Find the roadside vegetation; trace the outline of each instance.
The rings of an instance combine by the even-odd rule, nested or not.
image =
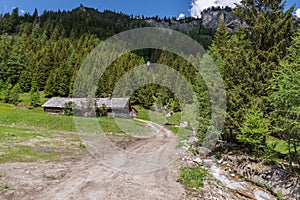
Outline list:
[[[205,179],[209,179],[211,177],[208,171],[207,171],[201,167],[197,166],[190,168],[184,167],[180,168],[180,176],[178,180],[184,184],[188,189],[196,190],[204,186],[204,181]]]
[[[242,150],[238,153],[248,152],[259,160],[264,160],[271,164],[278,163],[284,164],[288,163],[290,172],[300,167],[300,160],[299,147],[300,137],[299,133],[300,127],[299,119],[300,113],[299,111],[300,101],[298,94],[300,90],[299,61],[300,29],[296,29],[296,20],[293,14],[294,6],[289,8],[285,7],[284,1],[264,1],[254,2],[250,0],[245,0],[233,10],[234,14],[240,19],[248,25],[246,26],[240,26],[237,31],[230,33],[227,31],[225,23],[221,22],[213,42],[209,51],[214,58],[219,68],[224,80],[227,99],[227,109],[225,125],[222,135],[222,139],[227,142],[233,144]]]
[[[87,14],[78,9],[68,12],[45,11],[41,16],[36,9],[33,15],[20,16],[16,7],[12,12],[0,16],[0,98],[0,163],[60,159],[62,151],[66,153],[79,149],[84,151],[84,147],[77,135],[77,129],[72,116],[44,114],[41,106],[48,98],[56,96],[72,97],[75,81],[82,63],[90,52],[102,41],[115,34],[132,28],[149,26],[143,22],[125,15],[107,11],[101,14],[93,9],[86,9],[92,17],[86,18]],[[266,164],[280,164],[299,174],[300,160],[300,30],[293,13],[294,7],[286,8],[284,1],[273,0],[263,1],[244,0],[232,10],[236,16],[247,25],[240,24],[230,33],[222,20],[212,42],[208,49],[208,53],[214,60],[224,81],[227,106],[226,115],[225,125],[222,131],[216,131],[224,146],[215,150],[218,157],[225,153],[247,154]],[[200,106],[198,110],[189,109],[190,113],[197,112],[198,126],[188,119],[186,128],[180,125],[183,121],[179,100],[170,89],[156,84],[148,84],[134,91],[130,102],[140,111],[137,118],[152,121],[164,126],[175,133],[181,141],[186,140],[189,135],[195,134],[201,143],[208,129],[218,130],[218,122],[210,124],[211,106],[207,86],[200,74],[192,65],[183,58],[171,52],[153,49],[145,49],[124,54],[112,63],[104,72],[98,83],[95,93],[96,97],[106,97],[113,92],[116,82],[125,74],[137,66],[150,62],[166,65],[179,72],[193,88]],[[100,117],[96,119],[105,133],[117,136],[147,134],[151,131],[140,122],[127,119],[115,119],[107,117]],[[202,168],[181,168],[180,180],[189,187],[201,187],[207,174]],[[165,72],[164,78],[178,83],[178,95],[187,97],[184,103],[189,104],[193,95],[185,92],[186,85]],[[195,40],[201,41],[202,33],[208,31],[204,29],[193,30],[188,34],[200,36]],[[121,92],[128,93],[133,87],[125,84]],[[168,125],[163,125],[166,121],[165,112],[175,112],[168,119]],[[87,23],[75,24],[74,16]],[[101,22],[106,22],[94,28],[89,25]],[[114,51],[106,54],[106,58],[114,57]],[[86,80],[92,80],[91,73],[87,73]],[[154,111],[153,105],[159,105],[158,111]],[[88,125],[89,119],[82,118]],[[163,107],[167,108],[162,112]]]

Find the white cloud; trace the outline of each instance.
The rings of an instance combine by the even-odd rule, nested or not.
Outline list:
[[[22,14],[23,14],[26,12],[22,9],[18,11]]]
[[[191,6],[193,7],[190,10],[190,15],[193,17],[201,17],[201,11],[202,11],[207,8],[214,6],[215,7],[219,7],[217,6],[223,7],[228,6],[233,8],[235,5],[235,3],[238,3],[242,0],[192,0]]]
[[[180,13],[177,19],[178,20],[184,19],[185,18],[185,14],[181,13],[181,15]]]
[[[296,15],[299,19],[300,17],[300,9],[299,7],[296,11]]]

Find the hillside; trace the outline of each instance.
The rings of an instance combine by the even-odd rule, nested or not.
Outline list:
[[[161,19],[157,17],[147,18],[136,16],[131,16],[121,13],[117,13],[107,10],[100,12],[93,8],[88,8],[81,5],[79,7],[71,11],[44,11],[40,16],[37,10],[31,15],[27,13],[23,16],[19,16],[17,7],[12,13],[5,13],[0,19],[0,29],[2,33],[14,34],[18,34],[22,33],[29,34],[33,24],[39,24],[41,28],[45,31],[48,37],[49,37],[56,27],[59,31],[61,37],[78,38],[82,35],[87,33],[96,35],[101,40],[123,31],[135,28],[151,26],[156,26],[174,29],[183,30],[185,31],[194,29],[194,26],[202,25],[200,21],[195,19],[183,20],[179,21],[174,18],[172,20],[167,18]],[[199,35],[195,39],[204,35],[213,36],[214,32],[205,31],[203,34],[199,31]],[[175,25],[169,26],[163,25],[167,21]]]
[[[14,9],[12,13],[3,15],[0,19],[0,29],[2,33],[0,36],[0,100],[6,103],[18,103],[18,100],[13,98],[14,93],[30,92],[32,96],[36,95],[38,91],[43,91],[46,97],[60,96],[65,97],[71,96],[75,79],[82,63],[86,57],[99,43],[107,38],[123,31],[135,28],[154,26],[170,28],[180,31],[190,36],[201,44],[207,49],[211,43],[215,30],[201,25],[201,21],[195,19],[189,18],[181,20],[172,19],[160,19],[156,17],[144,19],[140,17],[129,16],[121,13],[117,13],[109,11],[100,12],[92,8],[87,8],[82,5],[71,11],[44,11],[40,16],[36,9],[33,15],[27,14],[20,16],[17,8]],[[96,94],[99,97],[105,97],[112,92],[115,82],[124,74],[138,64],[146,63],[148,61],[169,65],[175,69],[183,73],[187,79],[191,83],[195,81],[195,71],[187,61],[171,53],[153,49],[143,49],[122,56],[111,65],[110,70],[106,71],[99,83],[98,90]],[[155,101],[159,99],[160,103],[173,105],[173,109],[178,110],[178,101],[168,89],[163,93],[164,88],[155,86],[148,85],[136,92],[133,103],[142,105],[147,108]],[[127,66],[120,69],[120,65]],[[31,103],[35,106],[39,104]]]
[[[138,117],[153,122],[137,123],[139,129],[135,132],[146,133],[152,128],[153,138],[128,139],[127,129],[119,129],[113,118],[107,116],[96,118],[94,122],[105,125],[105,135],[111,135],[117,146],[133,153],[144,153],[161,147],[167,158],[178,154],[169,152],[167,146],[171,139],[177,138],[181,141],[177,146],[172,143],[171,147],[182,147],[185,155],[179,158],[184,164],[179,168],[171,165],[171,179],[161,177],[160,172],[147,180],[152,181],[157,177],[168,185],[179,170],[180,174],[174,190],[179,192],[184,185],[187,198],[201,197],[209,199],[202,191],[211,188],[208,195],[215,196],[214,188],[222,188],[221,199],[271,199],[276,198],[299,199],[300,189],[300,59],[300,37],[299,20],[293,15],[294,7],[286,8],[284,1],[273,0],[263,1],[244,0],[233,11],[229,8],[211,8],[203,11],[201,19],[188,18],[181,19],[138,16],[131,16],[106,10],[102,12],[82,5],[71,11],[45,11],[40,15],[36,9],[34,13],[20,16],[17,7],[12,12],[0,16],[0,101],[4,104],[0,104],[0,138],[7,147],[2,148],[4,154],[0,154],[5,163],[11,161],[28,161],[58,159],[59,151],[51,154],[40,152],[40,146],[28,145],[27,141],[36,139],[38,145],[42,145],[39,137],[48,137],[51,147],[53,140],[47,136],[53,131],[76,131],[72,125],[75,118],[62,115],[50,116],[44,113],[41,108],[42,103],[52,97],[83,97],[100,98],[109,96],[130,98],[130,104],[139,109]],[[136,160],[121,154],[114,154],[105,148],[109,143],[98,144],[99,129],[89,123],[90,117],[81,123],[89,127],[85,138],[89,138],[89,144],[82,144],[76,139],[75,149],[94,145],[100,148],[97,156],[102,156],[120,167],[126,167],[129,162]],[[137,29],[131,32],[118,44],[107,43],[106,39],[123,31],[143,27],[162,27],[177,30],[173,31],[162,29]],[[98,189],[102,184],[94,179],[93,173],[96,168],[87,166],[85,173],[92,173],[89,177],[94,183],[84,182],[74,190],[75,195],[89,187]],[[149,160],[140,160],[143,164],[132,162],[135,168],[157,166],[156,160],[163,162],[161,154],[157,153]],[[59,173],[57,180],[64,180],[71,185],[77,180],[76,171],[83,171],[75,167],[71,178]],[[129,51],[130,46],[140,43],[147,43],[148,48]],[[167,195],[170,188],[154,183],[153,188],[163,188],[157,191]],[[111,173],[112,177],[121,175],[120,182],[126,182],[126,174]],[[95,102],[87,100],[84,109],[94,108]],[[129,119],[122,122],[130,129],[136,127],[129,124],[135,120]],[[38,126],[48,129],[46,135],[38,132]],[[116,182],[110,182],[104,187],[119,186]],[[66,192],[54,186],[52,192],[57,191]],[[186,197],[175,192],[172,197]],[[70,109],[70,104],[66,103],[62,109]],[[120,187],[125,195],[128,188]],[[11,185],[2,185],[5,191]],[[74,145],[71,140],[65,147]],[[201,48],[194,40],[198,41],[205,49]],[[87,165],[95,165],[87,159]],[[102,106],[104,116],[106,104]],[[109,173],[104,173],[104,177],[110,177]],[[9,162],[7,173],[11,172]],[[169,130],[177,134],[175,138]],[[112,194],[106,193],[108,200]],[[60,139],[59,146],[65,141]],[[177,119],[171,122],[171,116]],[[139,187],[134,184],[129,187]]]

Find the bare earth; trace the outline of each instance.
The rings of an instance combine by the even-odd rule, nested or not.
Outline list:
[[[5,182],[13,186],[13,190],[0,190],[0,199],[84,199],[110,199],[140,199],[144,200],[163,199],[185,199],[186,195],[183,186],[177,180],[179,173],[180,161],[178,160],[165,167],[152,172],[138,173],[130,173],[113,169],[104,165],[88,153],[64,156],[62,160],[58,162],[13,163],[0,164],[0,181]],[[151,152],[155,149],[162,148],[174,141],[175,137],[170,131],[156,124],[149,122],[145,122],[155,133],[159,128],[160,132],[149,138],[131,138],[111,137],[112,143],[130,153],[144,153]]]

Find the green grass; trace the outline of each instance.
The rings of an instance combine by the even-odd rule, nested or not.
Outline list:
[[[74,125],[73,118],[62,115],[52,115],[43,113],[42,108],[31,110],[24,109],[22,108],[9,106],[4,104],[0,104],[0,124],[2,124],[18,126],[34,128],[41,128],[49,130],[74,131],[75,131],[75,127]]]
[[[1,189],[4,190],[14,190],[14,187],[10,184],[1,184],[0,182],[0,191]]]
[[[180,141],[185,140],[192,134],[192,131],[189,129],[179,127],[182,120],[182,114],[181,112],[177,112],[168,119],[170,124],[175,124],[175,126],[169,125],[165,125],[163,126],[170,130],[175,134],[177,135]],[[150,110],[147,110],[143,108],[140,106],[135,106],[135,107],[138,111],[139,112],[137,118],[140,119],[151,121],[161,125],[163,125],[166,120],[165,116],[163,114],[159,114],[154,112]]]
[[[283,200],[282,193],[281,192],[277,192],[276,195],[277,199],[279,200]]]
[[[156,123],[162,125],[166,120],[164,116],[150,110],[146,110],[146,109],[140,106],[134,106],[138,111],[138,116],[136,118],[140,119],[145,120],[151,121]]]
[[[279,139],[271,136],[269,136],[267,140],[267,145],[270,146],[275,145],[275,151],[279,153],[287,155],[288,153],[288,143],[286,141],[282,140]],[[298,146],[297,149],[298,152],[300,152],[300,146]],[[294,148],[291,148],[291,151],[294,152]],[[293,147],[293,144],[291,144],[291,147]]]
[[[26,109],[22,106],[13,106],[1,103],[0,104],[0,163],[11,162],[23,162],[39,160],[54,160],[59,158],[59,153],[68,147],[64,147],[64,142],[74,142],[78,143],[77,149],[85,149],[78,138],[70,137],[66,134],[79,132],[81,134],[98,133],[100,127],[104,133],[109,133],[118,136],[126,136],[130,135],[137,136],[146,136],[152,133],[152,130],[141,122],[130,119],[116,119],[108,117],[92,118],[48,114],[44,113],[42,108],[38,108],[30,110]],[[165,121],[165,117],[154,112],[146,110],[140,107],[139,110],[139,118],[149,120],[162,125]],[[190,130],[173,126],[165,126],[176,134],[181,140],[186,139],[186,135],[190,134]],[[170,123],[180,124],[181,113],[177,113],[169,118]],[[23,94],[22,98],[26,105],[26,97],[28,101],[28,94]]]
[[[11,125],[18,127],[27,127],[31,129],[42,130],[51,130],[73,132],[77,132],[77,127],[72,116],[58,115],[48,114],[43,112],[42,108],[39,108],[31,110],[15,107],[0,103],[0,124]],[[80,122],[78,126],[82,123],[85,131],[90,123],[91,126],[95,124],[95,120],[97,120],[103,132],[120,133],[125,133],[138,135],[140,133],[149,133],[151,130],[142,124],[131,119],[116,119],[108,117],[92,118],[80,117],[76,117]]]
[[[157,113],[153,111],[149,110],[146,109],[140,106],[133,106],[138,110],[138,114],[137,118],[140,119],[151,121],[161,125],[165,123],[166,122],[166,118],[165,118],[164,114]],[[182,113],[180,112],[176,112],[178,113],[174,113],[171,117],[168,118],[169,123],[172,124],[180,125],[181,120],[182,116]]]
[[[0,126],[0,163],[13,162],[24,162],[40,160],[40,159],[47,160],[54,160],[58,158],[59,154],[53,150],[55,148],[49,149],[44,149],[39,146],[42,144],[42,141],[47,141],[43,143],[46,144],[50,143],[50,140],[59,137],[49,133],[45,133],[33,131],[29,129],[25,128],[18,128],[14,127]]]
[[[16,145],[16,146],[8,148],[0,148],[0,149],[3,154],[1,155],[0,156],[0,163],[15,162],[31,162],[39,160],[54,160],[58,159],[59,152],[41,153],[39,153],[35,151],[29,146],[24,146]]]
[[[30,93],[21,93],[19,97],[19,99],[20,103],[18,105],[22,106],[29,107],[30,101]],[[47,100],[47,98],[45,98],[44,92],[39,92],[41,104],[45,103]]]
[[[0,124],[11,125],[18,127],[27,127],[31,129],[40,130],[51,130],[72,132],[76,132],[81,128],[79,124],[77,128],[73,117],[62,115],[45,114],[41,108],[37,108],[32,110],[12,106],[0,103]],[[137,136],[140,135],[146,135],[150,134],[151,130],[147,127],[140,123],[130,119],[116,119],[108,117],[101,117],[96,119],[100,125],[103,132],[108,132],[118,134],[129,134]],[[139,114],[137,118],[152,121],[158,124],[163,125],[166,119],[163,115],[160,115],[152,111],[147,110],[139,106],[136,106],[139,112]],[[172,126],[164,126],[176,134],[181,140],[185,140],[188,137],[186,136],[191,134],[191,130],[183,128]],[[83,126],[85,131],[98,131],[93,129],[94,119],[87,118],[81,117],[77,117],[80,121]],[[180,124],[181,117],[181,113],[176,113],[169,118],[169,122],[178,125]],[[87,129],[89,126],[91,129]]]
[[[0,141],[3,139],[7,139],[20,138],[18,139],[26,138],[41,137],[50,137],[52,136],[47,133],[35,132],[27,128],[19,128],[4,126],[0,126]]]
[[[204,185],[203,183],[204,179],[209,178],[209,173],[204,169],[198,166],[190,168],[184,167],[180,168],[180,174],[179,181],[184,184],[187,188],[191,189],[196,188],[203,187]]]

